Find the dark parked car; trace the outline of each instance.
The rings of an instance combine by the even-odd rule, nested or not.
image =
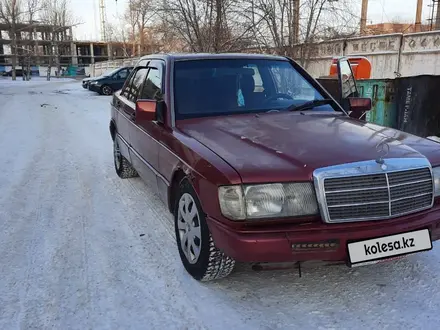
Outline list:
[[[16,72],[16,77],[20,77],[23,76],[23,73],[26,72],[21,69],[17,69],[15,70]],[[2,76],[12,77],[12,70],[5,72],[3,72]]]
[[[184,267],[195,279],[204,281],[225,277],[233,270],[235,261],[257,263],[297,262],[314,260],[346,262],[349,266],[367,265],[432,248],[432,241],[440,239],[440,155],[438,143],[389,128],[385,128],[357,119],[371,108],[371,99],[360,98],[349,61],[341,59],[338,64],[341,89],[341,104],[335,101],[328,92],[294,61],[284,57],[242,54],[189,54],[185,55],[153,55],[141,58],[122,89],[113,95],[110,128],[114,149],[114,166],[119,177],[128,178],[140,175],[161,198],[173,214],[177,246]]]
[[[85,84],[89,90],[96,92],[102,95],[111,95],[116,91],[121,89],[126,79],[134,67],[131,66],[126,66],[113,70],[98,77],[88,78],[83,79],[83,87],[86,89]]]
[[[82,87],[86,89],[88,89],[88,84],[92,79],[96,79],[98,77],[87,77],[89,78],[84,78],[82,81]]]

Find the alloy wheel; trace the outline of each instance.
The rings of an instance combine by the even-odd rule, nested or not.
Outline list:
[[[103,89],[103,94],[106,95],[111,95],[112,93],[112,89],[108,86],[104,86]]]

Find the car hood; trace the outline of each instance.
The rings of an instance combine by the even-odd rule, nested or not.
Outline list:
[[[433,141],[392,129],[352,119],[344,115],[306,112],[293,112],[291,113],[276,113],[256,115],[243,115],[202,118],[179,121],[177,126],[185,134],[195,139],[210,149],[229,164],[238,172],[245,183],[257,182],[311,180],[315,169],[338,164],[379,159],[377,145],[385,141],[390,146],[387,158],[427,158],[434,165],[440,165],[440,144]]]
[[[93,81],[97,81],[102,80],[108,78],[108,76],[96,76],[98,77],[88,78],[84,80]]]

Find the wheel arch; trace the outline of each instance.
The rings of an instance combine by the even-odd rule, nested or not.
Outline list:
[[[178,196],[179,190],[179,185],[182,180],[187,179],[189,183],[193,188],[197,198],[202,205],[202,200],[200,199],[199,192],[197,188],[198,186],[197,177],[196,173],[194,173],[192,169],[182,164],[177,166],[174,171],[168,189],[168,208],[171,213],[173,213],[175,204]]]
[[[175,212],[174,211],[174,205],[175,205],[178,194],[179,189],[179,185],[182,180],[188,177],[184,170],[180,167],[176,168],[172,176],[169,187],[168,188],[168,208],[171,213]]]

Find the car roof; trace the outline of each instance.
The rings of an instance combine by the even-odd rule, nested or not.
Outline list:
[[[164,54],[153,54],[144,56],[139,60],[156,58],[157,59],[161,59],[175,61],[193,60],[214,59],[261,59],[282,60],[286,61],[289,60],[285,57],[275,55],[265,54],[259,54],[237,53],[166,53]]]

